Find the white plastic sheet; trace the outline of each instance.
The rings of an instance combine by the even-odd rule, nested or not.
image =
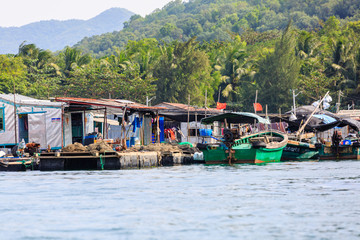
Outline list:
[[[39,113],[35,114],[28,114],[29,142],[32,142],[39,143],[41,149],[47,148],[46,130],[45,119],[45,113]]]

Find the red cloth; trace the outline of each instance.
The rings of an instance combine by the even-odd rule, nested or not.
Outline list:
[[[254,110],[257,111],[263,111],[262,105],[259,103],[255,103],[253,104],[254,106]]]
[[[222,109],[226,109],[226,103],[223,103],[217,102],[217,106],[216,109],[221,110]]]
[[[168,138],[172,140],[176,140],[175,132],[171,129],[165,129],[164,132],[167,137]]]

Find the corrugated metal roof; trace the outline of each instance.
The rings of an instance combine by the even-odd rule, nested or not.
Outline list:
[[[37,106],[49,106],[60,107],[65,104],[58,102],[52,102],[49,100],[41,100],[33,98],[18,94],[15,94],[15,100],[16,104],[28,105]],[[9,102],[14,103],[14,94],[0,94],[0,99],[2,99]]]
[[[125,108],[140,111],[152,111],[161,110],[165,108],[157,107],[152,107],[137,103],[129,103],[119,102],[115,99],[95,99],[83,98],[63,97],[58,97],[54,99],[59,102],[65,102],[69,104],[77,104],[82,105],[99,106],[113,108],[118,108],[123,109]]]
[[[351,110],[341,110],[336,114],[339,116],[345,116],[349,117],[353,119],[360,119],[360,109],[353,109]]]

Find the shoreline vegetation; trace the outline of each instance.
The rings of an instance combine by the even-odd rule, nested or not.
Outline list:
[[[269,0],[260,2],[253,0],[242,1],[228,0],[194,0],[186,3],[174,1],[144,18],[138,15],[133,15],[120,32],[115,32],[84,39],[73,47],[66,47],[57,53],[41,49],[34,44],[25,42],[19,46],[19,53],[0,55],[0,93],[13,93],[15,88],[16,93],[42,99],[59,96],[76,97],[125,99],[145,103],[147,97],[157,96],[153,104],[160,102],[174,102],[187,103],[190,95],[191,105],[204,106],[206,92],[208,106],[214,106],[218,101],[227,103],[227,109],[238,111],[252,111],[256,90],[258,90],[258,102],[269,107],[269,112],[278,112],[280,107],[284,112],[292,107],[292,90],[301,91],[296,103],[302,105],[310,104],[328,91],[334,100],[341,97],[341,108],[360,105],[360,77],[360,3],[354,0],[316,1],[285,1]]]

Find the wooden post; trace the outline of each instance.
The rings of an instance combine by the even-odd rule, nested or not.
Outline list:
[[[108,139],[107,123],[107,109],[105,106],[104,115],[104,138],[107,139]]]
[[[197,112],[195,107],[195,122],[196,126],[195,129],[196,143],[198,143],[198,136],[197,129],[198,131],[197,122]]]
[[[126,136],[125,121],[126,108],[126,106],[123,110],[122,124],[122,128],[121,141],[122,147],[123,149],[127,149],[126,140]],[[124,135],[124,138],[122,138],[122,135]]]
[[[220,97],[221,87],[219,87],[218,97],[218,101],[216,102],[220,102]]]
[[[83,136],[82,143],[84,143],[86,132],[86,123],[87,119],[86,118],[86,113],[84,109],[83,112],[83,124],[84,122],[83,127]]]
[[[268,106],[266,103],[265,108],[265,113],[266,115],[265,114],[267,120],[268,118]],[[265,124],[266,130],[268,130],[268,124]]]
[[[292,90],[293,96],[293,110],[295,117],[296,115],[296,109],[295,96],[296,98],[295,94],[295,90]]]
[[[61,127],[61,137],[62,141],[61,146],[63,149],[64,145],[64,139],[65,141],[64,136],[64,119],[65,121],[64,116],[64,107],[62,103],[61,108],[61,124],[62,122]]]
[[[15,87],[15,80],[13,81],[14,85],[13,87],[14,89],[14,117],[15,123],[14,121],[15,126],[14,124],[15,128],[15,145],[19,144],[18,143],[17,132],[17,115],[16,111],[17,111],[16,105],[16,101],[15,92],[16,94]],[[5,111],[4,114],[5,116]]]
[[[141,146],[144,145],[144,138],[143,140],[144,136],[144,114],[142,113],[139,114],[139,119],[142,123],[139,130],[140,144]]]
[[[281,114],[281,108],[279,108],[279,120],[280,118],[279,123],[280,127],[280,131],[282,131],[282,127]]]
[[[256,115],[257,110],[256,112],[256,107],[258,94],[258,90],[256,90],[255,102],[254,107],[254,111]],[[254,130],[256,127],[256,121],[254,118]],[[260,126],[259,123],[258,126]],[[257,130],[258,132],[258,129]]]
[[[341,101],[340,103],[342,94],[341,90],[339,90],[338,97],[338,102],[336,104],[336,113],[338,113],[340,109],[340,105]]]
[[[156,112],[157,116],[157,142],[160,143],[160,135],[159,120],[159,116],[158,111]]]
[[[205,91],[205,117],[207,117],[207,88]]]
[[[187,126],[187,134],[188,132],[187,136],[187,140],[189,143],[190,127],[190,95],[189,93],[188,100],[188,111]]]

